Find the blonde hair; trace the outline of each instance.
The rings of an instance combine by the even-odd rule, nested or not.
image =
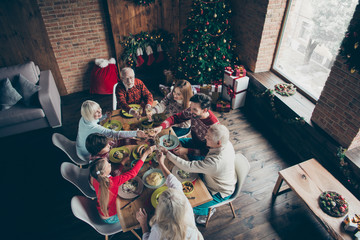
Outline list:
[[[95,120],[94,116],[96,111],[100,108],[100,106],[99,104],[95,102],[90,100],[85,100],[87,101],[84,101],[81,107],[81,114],[84,119],[88,121],[92,121]]]
[[[107,217],[108,217],[108,212],[109,192],[110,180],[107,176],[103,176],[106,165],[107,164],[105,164],[107,160],[103,158],[99,158],[101,159],[96,159],[92,164],[91,162],[90,171],[90,175],[98,181],[99,183],[100,194],[98,193],[97,192],[97,197],[99,202],[100,208],[103,214]]]
[[[161,239],[183,240],[186,239],[186,235],[187,227],[191,227],[197,229],[195,225],[192,226],[193,223],[187,221],[186,216],[186,201],[188,201],[183,192],[173,188],[169,188],[163,192],[160,196],[158,200],[158,204],[154,215],[150,221],[150,226],[152,226],[156,223],[161,230]]]
[[[190,107],[190,99],[193,95],[191,84],[186,80],[178,80],[175,84],[172,93],[174,92],[175,88],[179,88],[181,93],[183,97],[183,103],[182,105],[183,109],[188,109],[186,108]]]
[[[229,131],[227,127],[221,124],[214,124],[207,130],[212,132],[213,141],[216,142],[220,141],[222,146],[224,146],[229,140]]]

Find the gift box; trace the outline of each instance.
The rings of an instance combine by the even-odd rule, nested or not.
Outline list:
[[[221,95],[222,89],[221,81],[219,82],[217,82],[214,84],[213,85],[205,84],[200,87],[200,93],[203,93],[210,96],[212,100],[211,103],[215,105]]]
[[[232,109],[236,109],[244,106],[245,104],[246,93],[249,81],[249,78],[246,76],[242,77],[238,76],[234,76],[231,74],[235,71],[229,71],[229,70],[225,68],[224,79],[223,81],[222,94],[221,93],[222,98],[226,100],[231,102],[231,107]]]
[[[246,75],[246,71],[245,67],[241,65],[239,66],[235,65],[234,67],[234,71],[233,75],[236,76],[241,77],[245,77]]]
[[[216,111],[221,112],[229,112],[230,110],[230,102],[222,100],[218,100],[216,104]]]

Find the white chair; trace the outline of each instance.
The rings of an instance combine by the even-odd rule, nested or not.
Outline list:
[[[85,196],[89,198],[94,199],[97,197],[95,191],[91,188],[89,180],[89,173],[90,169],[88,168],[84,169],[79,167],[74,164],[68,162],[64,162],[61,164],[60,171],[63,178],[75,185]]]
[[[249,172],[250,168],[250,165],[246,157],[239,153],[237,153],[235,159],[235,169],[237,176],[237,182],[235,190],[231,197],[229,199],[217,204],[210,207],[208,212],[208,216],[205,225],[206,228],[210,218],[210,214],[212,209],[226,204],[229,204],[233,214],[234,219],[236,216],[232,203],[232,201],[236,199],[240,193],[243,185],[245,181],[246,177]]]
[[[96,207],[96,201],[87,198],[82,196],[74,196],[71,201],[71,208],[74,215],[79,219],[87,223],[95,229],[96,231],[105,236],[105,239],[108,240],[108,235],[115,234],[122,231],[122,228],[119,222],[118,223],[110,224],[104,222],[99,215],[98,211]],[[131,230],[136,237],[141,240],[138,234],[133,230]]]
[[[88,160],[79,158],[76,152],[76,142],[70,140],[63,135],[58,133],[54,133],[52,136],[52,141],[54,145],[66,153],[66,154],[72,161],[80,166],[88,164],[89,162]]]
[[[116,88],[118,84],[117,82],[113,87],[113,110],[116,110],[117,108],[117,103],[116,92]]]

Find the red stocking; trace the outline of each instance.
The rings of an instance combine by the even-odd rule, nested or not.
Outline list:
[[[142,57],[143,53],[143,50],[140,48],[138,48],[137,51],[137,62],[136,67],[140,67],[144,62],[143,55]]]
[[[153,64],[151,63],[153,63],[155,59],[153,54],[153,50],[152,50],[151,46],[147,46],[146,48],[146,52],[148,56],[148,60],[147,65],[149,66]]]
[[[156,61],[156,63],[159,63],[163,61],[164,59],[164,54],[160,44],[158,44],[157,47],[158,57]]]

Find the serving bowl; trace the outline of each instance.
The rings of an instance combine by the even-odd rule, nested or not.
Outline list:
[[[182,185],[184,194],[189,195],[187,194],[191,194],[194,190],[194,184],[192,182],[188,181],[184,181],[183,183],[182,181]]]
[[[172,135],[164,135],[159,138],[159,145],[162,146],[168,150],[172,150],[178,147],[180,143],[178,138],[176,136]],[[171,145],[167,145],[167,144],[169,140],[170,138],[170,142],[171,140],[173,144]]]
[[[149,169],[149,170],[145,172],[142,178],[144,184],[147,188],[156,189],[160,187],[165,184],[166,179],[165,178],[161,170],[159,169]],[[162,177],[162,178],[159,184],[155,186],[153,185],[148,184],[148,181],[147,183],[146,179],[150,174],[155,173],[155,172],[160,173]]]

